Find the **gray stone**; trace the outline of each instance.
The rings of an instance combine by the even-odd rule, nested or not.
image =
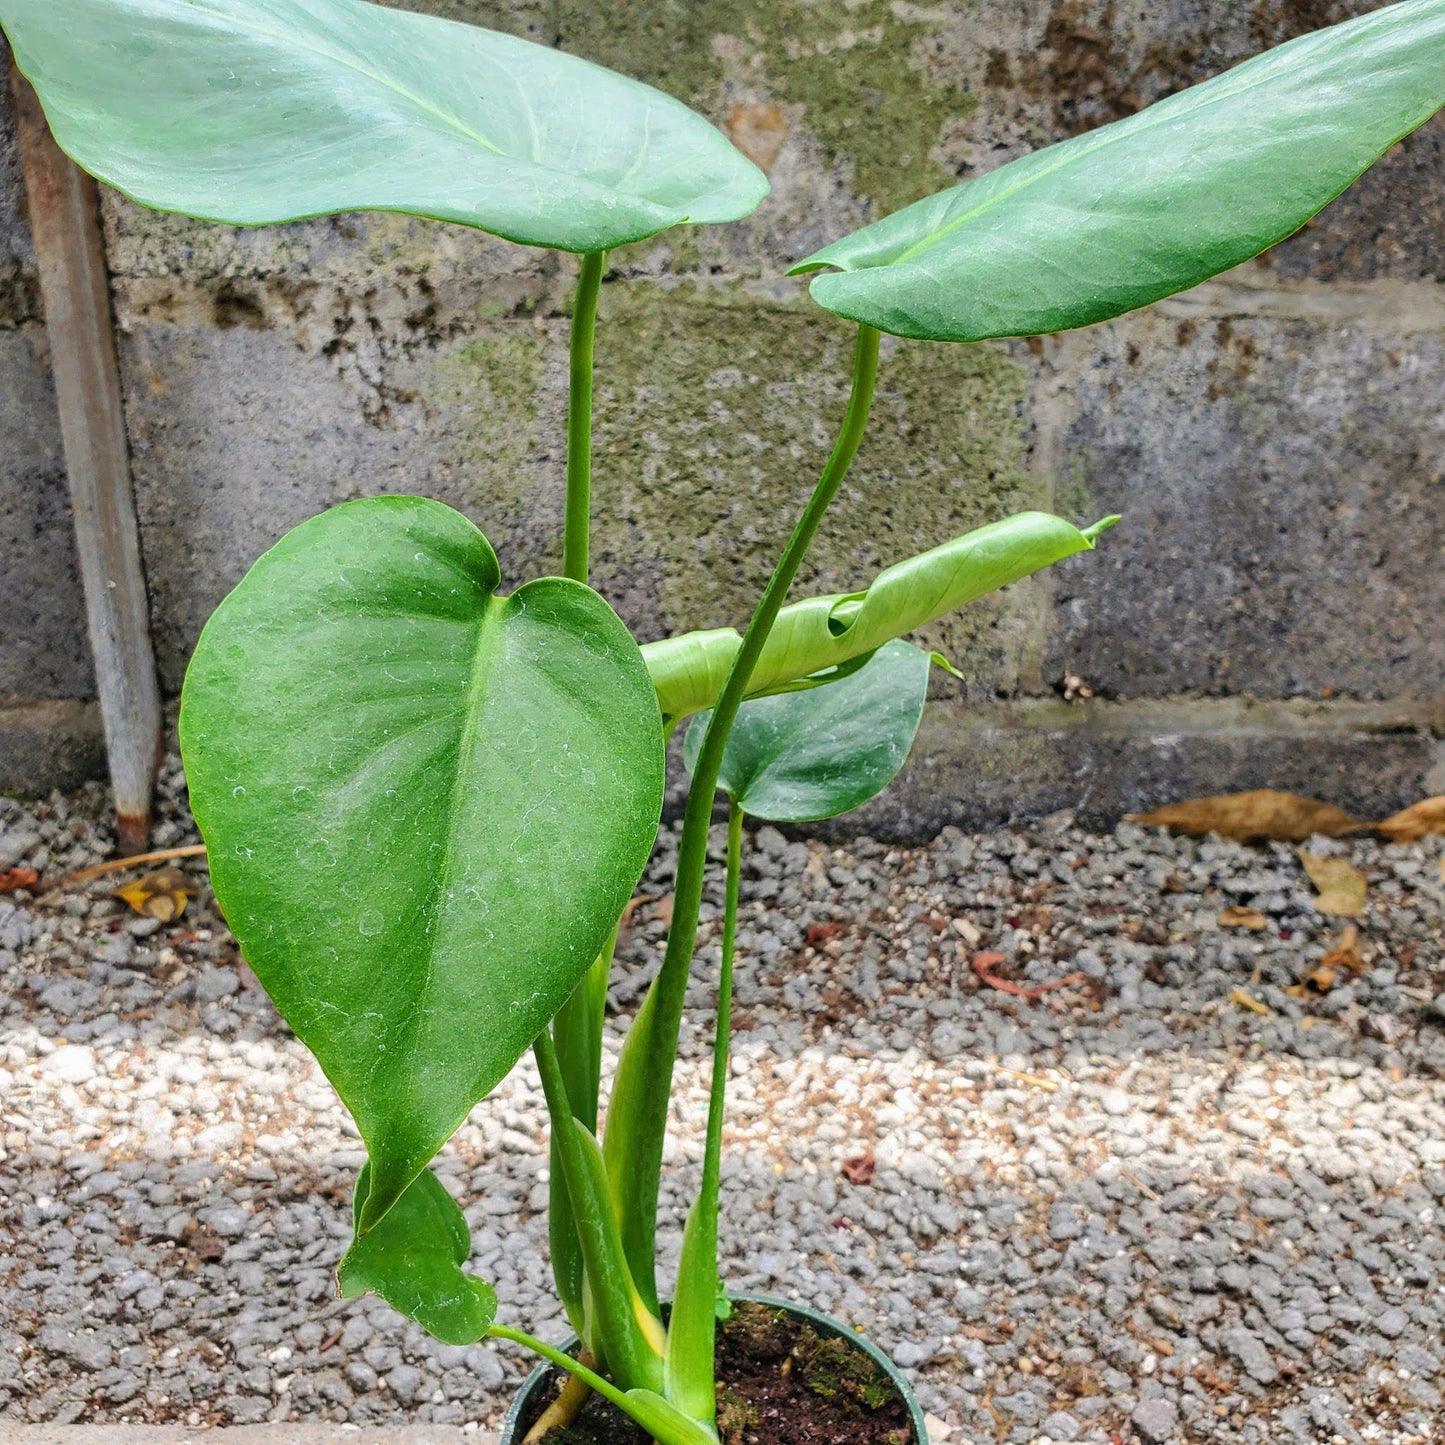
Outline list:
[[[1083,1426],[1071,1413],[1060,1411],[1049,1415],[1041,1422],[1040,1431],[1043,1436],[1058,1442],[1076,1442],[1082,1433]]]
[[[1278,1370],[1266,1346],[1251,1330],[1240,1327],[1226,1332],[1223,1341],[1228,1352],[1237,1360],[1252,1379],[1263,1385],[1271,1384],[1278,1375]]]
[[[214,1003],[237,992],[240,986],[239,976],[233,968],[209,967],[202,971],[195,980],[194,988],[197,1001],[203,1004]]]
[[[1137,1430],[1145,1440],[1160,1445],[1178,1439],[1178,1407],[1171,1401],[1161,1398],[1141,1400],[1129,1417]]]

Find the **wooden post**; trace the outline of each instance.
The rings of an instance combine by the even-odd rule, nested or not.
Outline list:
[[[17,134],[45,312],[98,692],[115,800],[119,848],[126,853],[143,851],[148,845],[152,799],[162,740],[162,712],[153,656],[122,405],[96,184],[55,145],[36,94],[11,61],[10,70]]]

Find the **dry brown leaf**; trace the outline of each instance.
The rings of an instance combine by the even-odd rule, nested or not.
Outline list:
[[[1437,796],[1422,801],[1373,826],[1377,830],[1393,842],[1414,843],[1431,834],[1445,834],[1445,796]]]
[[[1314,904],[1317,911],[1327,915],[1345,917],[1362,917],[1365,911],[1368,886],[1367,878],[1345,858],[1324,856],[1300,850],[1299,856],[1306,871],[1318,891]]]
[[[1340,980],[1342,975],[1357,976],[1365,971],[1366,966],[1360,949],[1358,929],[1353,924],[1347,925],[1335,946],[1324,954],[1316,965],[1305,977],[1300,985],[1287,991],[1297,997],[1303,997],[1307,992],[1328,993]]]
[[[137,913],[158,919],[162,922],[171,922],[182,915],[189,900],[197,894],[197,886],[194,880],[178,869],[164,869],[154,873],[146,875],[115,891],[112,896],[123,900]]]
[[[39,876],[36,870],[30,868],[15,866],[0,872],[0,894],[32,889],[38,884]]]
[[[971,961],[972,971],[984,985],[1001,992],[1031,1001],[1036,1001],[1047,993],[1086,982],[1086,975],[1078,972],[1041,984],[1026,986],[1009,979],[1001,977],[993,971],[1008,960],[1002,952],[990,951],[976,954]]]
[[[1257,1014],[1266,1015],[1271,1013],[1269,1007],[1260,1001],[1255,999],[1242,988],[1235,986],[1230,989],[1228,995],[1230,1001]]]
[[[1219,926],[1226,928],[1245,929],[1251,931],[1263,931],[1267,925],[1267,920],[1264,914],[1256,909],[1238,906],[1231,906],[1224,909],[1218,918]]]
[[[1215,832],[1240,842],[1258,840],[1303,841],[1315,833],[1336,838],[1364,826],[1332,805],[1282,791],[1265,789],[1203,798],[1170,805],[1145,814],[1129,815],[1129,821],[1151,826],[1164,826],[1178,832],[1200,835]]]
[[[864,1185],[872,1181],[876,1171],[877,1161],[874,1152],[870,1149],[865,1154],[845,1161],[842,1166],[842,1172],[849,1181],[855,1184]]]

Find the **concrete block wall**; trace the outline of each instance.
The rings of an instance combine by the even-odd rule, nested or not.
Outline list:
[[[1100,820],[1185,793],[1274,784],[1319,793],[1366,813],[1395,807],[1445,785],[1445,124],[1438,119],[1391,151],[1362,183],[1263,260],[1131,318],[1053,339],[963,347],[888,342],[873,428],[803,584],[820,590],[858,586],[889,561],[1016,509],[1040,506],[1085,522],[1109,510],[1126,516],[1100,549],[940,624],[923,639],[953,655],[969,680],[940,684],[910,771],[861,821],[902,835],[1073,806]],[[424,8],[556,43],[666,88],[714,118],[771,173],[774,192],[752,219],[731,227],[674,233],[615,253],[603,297],[599,350],[595,582],[643,637],[743,618],[829,445],[842,403],[852,334],[782,275],[796,257],[897,205],[1139,107],[1291,35],[1372,7],[1360,0],[938,0],[642,0],[601,8],[575,0],[425,0]],[[492,537],[511,582],[554,567],[560,556],[567,310],[575,263],[453,228],[374,214],[240,232],[149,213],[107,193],[105,216],[142,538],[162,682],[174,694],[204,618],[255,557],[287,528],[325,506],[371,492],[418,491],[460,506]],[[0,127],[0,615],[27,625],[0,628],[0,782],[46,786],[32,745],[36,705],[84,708],[90,685],[36,294],[8,134]],[[1081,677],[1094,699],[1064,701]]]

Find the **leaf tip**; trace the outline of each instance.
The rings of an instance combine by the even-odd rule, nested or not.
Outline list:
[[[1082,534],[1092,547],[1101,535],[1112,528],[1122,520],[1122,516],[1118,514],[1112,514],[1101,519],[1091,526],[1082,530]]]

